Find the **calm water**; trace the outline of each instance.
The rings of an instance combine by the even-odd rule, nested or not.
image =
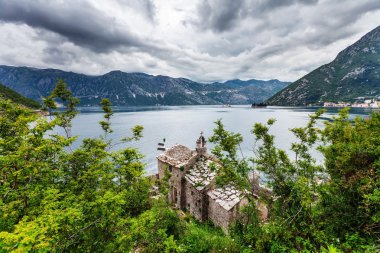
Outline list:
[[[156,172],[156,162],[155,157],[159,154],[157,150],[157,143],[161,141],[165,137],[167,148],[177,143],[185,145],[191,148],[195,148],[195,142],[202,130],[206,137],[210,137],[215,124],[214,123],[217,119],[221,119],[229,131],[238,132],[242,134],[244,141],[242,148],[244,155],[253,155],[252,148],[254,141],[254,137],[250,132],[254,123],[259,122],[264,123],[269,119],[274,117],[277,121],[270,131],[275,134],[278,147],[286,150],[290,148],[290,143],[295,140],[294,136],[289,132],[289,128],[304,126],[308,120],[308,115],[318,108],[297,108],[271,107],[259,109],[253,109],[248,106],[233,106],[228,108],[224,108],[220,106],[184,106],[162,107],[117,107],[113,108],[115,112],[111,122],[114,131],[110,136],[115,142],[131,134],[130,128],[137,124],[144,126],[144,136],[140,141],[127,144],[138,148],[145,156],[146,169],[148,174],[152,174]],[[76,118],[73,122],[73,134],[80,136],[74,146],[78,146],[83,138],[100,136],[102,132],[100,127],[98,121],[102,120],[103,114],[100,108],[90,107],[92,108],[80,108],[81,113]],[[365,117],[369,114],[369,110],[357,109],[351,111],[352,117],[356,115]],[[332,118],[337,113],[337,109],[331,109],[323,116],[327,118]],[[323,127],[323,119],[317,123]],[[122,148],[124,144],[114,148],[117,149]],[[212,148],[212,144],[208,144],[208,148]]]

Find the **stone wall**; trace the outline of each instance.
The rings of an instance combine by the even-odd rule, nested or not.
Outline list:
[[[165,175],[165,170],[168,169],[169,169],[169,165],[168,164],[163,162],[159,160],[157,160],[158,164],[158,171],[159,179],[162,180],[164,179]]]
[[[165,178],[165,171],[168,171],[171,175],[169,179],[169,193],[168,200],[169,198],[169,203],[178,208],[186,209],[187,200],[186,191],[187,186],[186,181],[184,178],[187,170],[191,168],[196,161],[196,157],[192,157],[189,161],[185,166],[178,168],[162,161],[158,160],[158,172],[160,180]]]
[[[208,207],[208,217],[216,226],[220,226],[224,231],[224,232],[228,233],[228,229],[230,225],[231,224],[236,220],[240,218],[240,208],[248,203],[246,199],[242,199],[239,203],[229,210],[227,210],[220,205],[214,200],[210,197],[208,199],[209,204]]]
[[[183,176],[185,176],[185,174],[188,170],[192,168],[192,167],[197,161],[200,155],[198,154],[196,155],[195,155],[187,161],[189,162],[187,164],[185,167],[184,174]]]
[[[186,210],[199,221],[204,221],[208,219],[208,199],[207,194],[205,189],[198,191],[194,186],[189,183],[187,183],[186,190]]]
[[[182,208],[183,199],[184,195],[182,184],[181,177],[182,174],[180,169],[175,167],[170,166],[169,169],[169,173],[171,173],[171,176],[169,180],[169,185],[170,189],[169,196],[169,203],[173,204],[174,206],[178,208]]]
[[[208,215],[209,219],[217,226],[220,226],[226,233],[228,230],[228,228],[231,221],[232,213],[233,212],[228,211],[221,206],[214,200],[211,198],[209,198]]]

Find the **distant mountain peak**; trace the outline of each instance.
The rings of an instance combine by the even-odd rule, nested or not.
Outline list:
[[[113,70],[111,71],[110,71],[104,75],[111,74],[122,74],[126,73],[120,70]]]

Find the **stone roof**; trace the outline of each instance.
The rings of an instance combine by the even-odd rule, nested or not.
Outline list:
[[[234,207],[237,204],[244,198],[244,195],[232,185],[225,185],[224,187],[218,188],[211,190],[207,193],[209,197],[210,197],[214,200],[222,207],[226,210],[228,211]]]
[[[187,164],[190,159],[195,155],[193,151],[187,147],[179,144],[177,144],[167,150],[163,153],[158,156],[157,155],[157,159],[168,164],[179,167]]]
[[[189,169],[185,177],[187,181],[191,184],[198,190],[202,190],[212,182],[216,175],[217,174],[215,170],[213,171],[210,165],[214,162],[213,161],[203,156],[201,156],[198,160],[192,167],[193,168]]]

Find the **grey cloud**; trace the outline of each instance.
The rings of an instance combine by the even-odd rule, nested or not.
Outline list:
[[[59,34],[68,40],[76,44],[98,52],[106,52],[118,47],[134,47],[145,46],[142,42],[125,28],[121,28],[112,17],[100,12],[88,3],[75,1],[43,1],[39,0],[31,1],[14,1],[0,0],[0,20],[7,22],[24,23],[32,27],[42,28]]]
[[[328,45],[340,40],[347,38],[360,31],[359,29],[351,26],[360,19],[364,14],[380,9],[380,1],[367,1],[353,7],[346,6],[344,9],[338,8],[325,9],[322,13],[316,13],[310,23],[309,27],[313,28],[314,32],[303,38],[299,42],[307,46],[312,49],[317,49]],[[335,6],[340,7],[340,2],[337,2]]]
[[[304,39],[299,41],[301,46],[302,44],[300,43],[304,43],[304,45],[313,50],[316,50],[327,46],[338,41],[349,37],[353,35],[353,30],[351,29],[339,29],[332,31],[321,30],[320,29],[319,34],[315,34],[308,37]]]
[[[256,55],[258,59],[264,59],[270,56],[283,52],[283,51],[287,49],[283,46],[285,45],[273,45],[275,46],[270,46],[263,49],[258,52],[257,53]]]
[[[263,12],[264,11],[270,11],[277,8],[285,7],[297,4],[300,5],[313,5],[318,3],[318,0],[259,0],[257,1],[252,1],[249,3],[251,7],[257,11]]]
[[[146,1],[138,1],[138,3],[142,5],[143,9],[147,10],[146,11],[147,16],[152,20],[153,20],[155,16],[155,12],[156,10],[155,6],[152,1],[148,0],[144,0]]]
[[[233,46],[219,49],[219,45],[214,46],[210,45],[210,50],[213,55],[237,55],[242,52],[254,49],[257,44],[262,45],[259,50],[254,50],[255,59],[262,60],[290,51],[299,47],[306,47],[313,51],[322,49],[336,42],[350,37],[354,34],[360,32],[359,28],[353,26],[360,18],[367,13],[380,9],[380,1],[366,1],[366,2],[348,5],[343,9],[340,1],[333,1],[329,4],[319,5],[318,1],[305,1],[285,0],[283,1],[265,1],[265,8],[262,0],[261,7],[265,9],[270,7],[271,10],[282,7],[284,8],[279,12],[268,13],[266,17],[259,17],[253,18],[250,16],[252,25],[251,30],[251,34],[244,34],[243,39],[239,38],[246,32],[238,29],[229,31],[228,35]],[[310,7],[306,5],[316,5],[309,9],[307,13],[297,12],[298,8],[297,4]],[[261,5],[256,0],[257,6]],[[242,25],[241,20],[237,25]],[[257,38],[252,41],[253,36]],[[249,12],[249,8],[244,9]]]
[[[303,63],[301,64],[300,64],[296,66],[289,69],[290,72],[298,73],[301,72],[308,72],[314,69],[315,69],[316,66],[313,64],[307,64]]]
[[[153,1],[151,0],[132,0],[134,1],[128,0],[118,0],[118,3],[122,6],[132,7],[133,8],[141,12],[148,20],[153,21],[154,21],[156,13],[156,7]]]
[[[239,20],[249,17],[261,16],[266,12],[279,8],[298,4],[301,5],[310,5],[318,3],[318,0],[246,0],[202,0],[198,5],[198,20],[194,23],[200,28],[205,30],[209,29],[215,32],[222,32],[230,30],[239,24]]]
[[[43,57],[43,61],[49,64],[60,65],[69,65],[71,61],[72,61],[77,57],[74,53],[70,52],[68,52],[57,47],[48,47],[43,50],[44,55]]]
[[[210,28],[215,31],[220,32],[227,30],[233,27],[234,23],[239,17],[242,11],[242,6],[243,8],[245,0],[233,0],[235,1],[227,0],[207,0],[200,3],[198,7],[198,11],[200,16],[200,20],[199,24],[204,28]]]
[[[252,67],[252,65],[244,65],[240,66],[234,73],[236,77],[237,76],[241,75],[241,73],[245,73],[251,69]]]

